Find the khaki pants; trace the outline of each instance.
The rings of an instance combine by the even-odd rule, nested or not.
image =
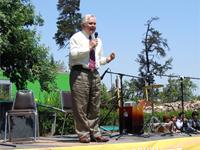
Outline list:
[[[90,137],[91,136],[96,136],[94,137],[100,136],[99,124],[100,106],[100,76],[97,70],[93,71],[93,72],[82,69],[84,70],[74,70],[72,69],[70,73],[70,83],[73,100],[72,105],[73,112],[75,123],[75,130],[79,137],[86,136]]]

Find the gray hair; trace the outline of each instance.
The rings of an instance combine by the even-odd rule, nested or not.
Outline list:
[[[83,28],[84,24],[86,24],[90,18],[96,18],[95,15],[90,14],[86,14],[85,17],[84,15],[81,21],[81,25]]]

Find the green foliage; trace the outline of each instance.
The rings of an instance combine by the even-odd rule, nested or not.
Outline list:
[[[118,110],[117,112],[114,108],[114,110],[102,108],[100,112],[100,121],[102,124],[103,125],[117,125],[118,123],[119,117]]]
[[[61,104],[60,99],[60,92],[58,91],[53,91],[49,93],[44,91],[43,94],[43,100],[40,100],[39,98],[38,103],[39,103],[52,106],[56,107],[61,108],[61,106],[60,102]]]
[[[101,102],[101,108],[109,107],[108,106],[109,100],[111,100],[111,95],[108,91],[106,86],[104,85],[106,84],[102,84],[101,87],[101,95],[100,93],[101,98],[100,96]]]
[[[64,135],[69,134],[75,134],[75,130],[74,119],[72,114],[69,114],[67,118],[66,117],[65,125],[63,131],[63,133]],[[57,113],[57,119],[56,132],[55,134],[57,135],[62,133],[62,127],[64,120],[64,113]]]
[[[9,91],[4,91],[6,90],[0,87],[0,100],[9,100],[10,96],[9,98]]]
[[[130,101],[131,100],[137,102],[138,99],[142,99],[143,95],[143,91],[139,89],[137,85],[138,83],[136,79],[132,79],[129,81],[125,80],[123,85],[124,93],[124,97],[125,101],[126,99]]]
[[[101,87],[101,104],[100,109],[101,107],[100,112],[100,121],[102,124],[100,125],[111,125],[116,124],[117,118],[118,118],[118,114],[116,113],[117,111],[118,105],[117,107],[118,103],[118,99],[116,99],[116,95],[114,87],[113,89],[112,87],[110,91],[108,91],[106,86],[104,85],[106,84],[102,84]]]
[[[54,120],[54,113],[46,109],[42,108],[40,108],[39,110],[38,108],[39,116],[39,130],[40,136],[48,136],[51,132],[52,125]]]
[[[42,90],[50,91],[51,87],[48,86],[51,81],[55,76],[54,65],[50,64],[50,61],[48,55],[48,49],[43,46],[39,45],[39,38],[36,33],[36,31],[32,26],[42,25],[43,21],[41,17],[36,15],[35,16],[34,7],[30,2],[30,0],[0,0],[0,52],[1,68],[4,72],[4,75],[10,79],[10,81],[16,84],[17,89],[26,89],[28,81],[32,82],[37,79],[39,79],[41,86]]]
[[[171,102],[180,101],[182,98],[181,83],[182,81],[179,79],[173,79],[169,78],[168,83],[163,89],[163,91],[161,92],[159,97],[161,98],[162,102]],[[197,85],[191,81],[192,80],[186,78],[186,79],[183,80],[183,99],[186,101],[188,100],[192,100],[194,97],[193,92],[197,87]]]
[[[68,41],[72,35],[76,32],[81,29],[80,25],[81,19],[81,15],[82,14],[78,13],[80,5],[80,0],[59,0],[58,3],[57,8],[60,13],[59,18],[58,16],[57,27],[58,28],[57,33],[56,32],[54,39],[55,37],[56,42],[60,47],[61,48],[65,47],[68,43]]]
[[[64,113],[53,109],[51,109],[47,107],[39,107],[38,111],[39,113],[39,122],[40,136],[47,136],[51,135],[52,126],[54,122],[55,116],[56,113],[56,129],[54,134],[57,135],[61,135],[63,123],[64,121]],[[73,117],[71,113],[66,119],[64,130],[63,134],[75,134],[74,123]]]
[[[57,86],[55,81],[57,68],[55,63],[50,60],[51,59],[47,57],[45,58],[38,63],[40,64],[35,67],[38,69],[39,69],[38,74],[38,79],[40,83],[41,87],[41,89],[48,92],[49,94],[52,91],[56,91],[54,90],[58,87]]]

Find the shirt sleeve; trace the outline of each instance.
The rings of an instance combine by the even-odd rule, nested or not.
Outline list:
[[[103,65],[107,63],[106,58],[107,57],[101,57],[100,61],[100,65]]]
[[[101,44],[99,56],[99,61],[100,65],[105,65],[107,62],[106,58],[107,59],[103,54],[103,52],[102,41],[100,39],[99,42]]]
[[[87,49],[81,46],[81,42],[80,44],[81,39],[78,38],[80,37],[72,37],[70,40],[70,55],[75,59],[76,59],[84,57],[89,54],[89,50],[90,52],[89,48]]]

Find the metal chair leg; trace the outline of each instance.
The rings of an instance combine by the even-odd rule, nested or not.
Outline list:
[[[36,118],[37,120],[37,136],[39,139],[40,134],[39,129],[39,121],[38,114]]]
[[[53,116],[54,116],[54,118],[51,130],[51,136],[53,136],[55,132],[56,128],[56,120],[57,116],[55,112]]]
[[[35,111],[34,116],[34,141],[38,140],[37,139],[37,136],[39,139],[39,119],[37,114]]]
[[[36,118],[36,114],[34,114],[34,141],[36,141],[37,128],[37,122],[36,124],[37,119]]]
[[[5,118],[5,128],[4,132],[5,130],[4,137],[4,142],[6,142],[7,136],[7,121],[8,113],[6,111]]]
[[[65,113],[63,125],[62,127],[61,136],[63,136],[64,128],[66,119],[68,115],[69,114]]]
[[[13,141],[11,139],[11,117],[8,113],[8,137],[9,141]]]

